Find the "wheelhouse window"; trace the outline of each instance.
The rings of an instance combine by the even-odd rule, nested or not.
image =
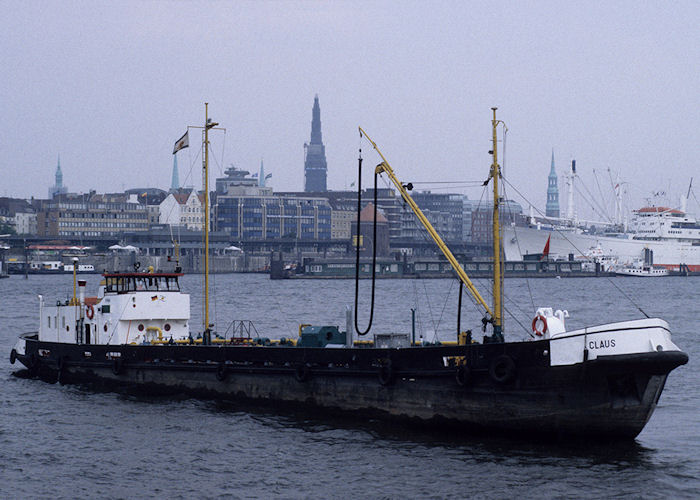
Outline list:
[[[179,283],[178,279],[180,275],[168,275],[144,273],[139,273],[135,274],[111,275],[106,275],[105,286],[105,291],[109,293],[125,293],[137,291],[180,291]]]

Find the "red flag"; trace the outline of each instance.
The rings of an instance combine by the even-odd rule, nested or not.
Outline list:
[[[542,260],[547,257],[548,257],[549,254],[550,244],[551,235],[549,235],[546,243],[543,250],[541,259],[539,260]]]

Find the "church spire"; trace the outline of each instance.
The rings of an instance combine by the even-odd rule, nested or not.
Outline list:
[[[48,198],[51,199],[57,194],[62,194],[67,192],[67,187],[63,185],[63,176],[60,164],[60,153],[57,160],[57,167],[55,173],[55,182],[53,186],[49,187],[48,192]]]
[[[320,108],[318,96],[319,95],[315,95],[313,108],[312,113],[312,126],[311,133],[310,144],[322,144],[321,120],[320,115]]]
[[[314,99],[314,103],[312,111],[312,122],[310,143],[304,145],[305,151],[305,162],[304,166],[305,180],[305,186],[304,190],[307,192],[325,192],[327,189],[327,166],[325,154],[325,147],[322,141],[320,109],[318,94]]]
[[[60,153],[58,156],[56,173],[55,174],[55,187],[60,188],[64,187],[63,186],[63,177],[60,164]]]
[[[550,175],[554,174],[555,175],[556,175],[555,168],[554,152],[552,148],[551,163]]]
[[[180,186],[179,181],[179,174],[177,162],[177,155],[173,155],[173,167],[171,181],[171,191],[175,191],[179,190]]]
[[[550,172],[548,178],[547,200],[546,205],[546,216],[558,218],[560,215],[559,201],[558,180],[555,168],[554,152],[552,148],[551,165]]]

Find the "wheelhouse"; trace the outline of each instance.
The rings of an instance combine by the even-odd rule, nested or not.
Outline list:
[[[181,273],[111,273],[103,275],[105,279],[105,293],[112,293],[121,294],[139,291],[147,291],[152,292],[157,291],[162,292],[167,291],[176,292],[180,292],[179,278],[184,275]]]

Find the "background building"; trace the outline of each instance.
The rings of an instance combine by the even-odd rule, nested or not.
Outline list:
[[[357,209],[356,204],[354,205],[337,200],[329,199],[331,206],[331,239],[338,240],[349,240],[352,235],[352,226],[357,217]]]
[[[463,240],[463,202],[464,196],[460,194],[438,193],[432,193],[428,191],[410,193],[413,199],[445,242],[458,242]],[[427,233],[411,210],[407,218],[405,231],[409,231],[411,225],[416,228],[410,232],[414,239],[428,238]]]
[[[164,199],[168,196],[168,192],[162,189],[156,188],[132,188],[125,191],[126,195],[137,195],[137,199],[139,203],[147,207],[148,215],[148,221],[150,226],[159,224],[160,215],[159,208]]]
[[[331,207],[327,198],[314,196],[304,193],[273,193],[272,188],[260,186],[258,180],[249,176],[249,171],[232,168],[226,171],[227,177],[216,180],[215,207],[215,230],[229,233],[235,241],[248,239],[263,240],[288,239],[319,240],[331,240]]]
[[[327,190],[327,165],[325,153],[325,147],[322,141],[320,110],[318,97],[316,94],[312,112],[312,123],[310,143],[304,145],[305,153],[304,173],[305,177],[304,192],[323,192]]]
[[[35,200],[35,207],[37,211],[37,235],[44,236],[90,237],[111,236],[118,236],[127,231],[135,232],[148,230],[148,214],[147,207],[139,203],[136,194],[128,195],[123,193],[98,194],[91,192],[87,194],[57,194],[52,200]]]
[[[25,200],[5,197],[0,197],[0,234],[6,233],[10,234],[13,233],[20,235],[34,235],[37,231],[37,223],[36,212],[29,202]]]
[[[59,194],[64,194],[68,191],[67,187],[63,185],[63,175],[61,170],[60,161],[60,156],[58,157],[57,168],[55,174],[55,181],[54,185],[49,188],[48,193],[48,198],[50,199]]]
[[[373,224],[374,218],[374,205],[370,203],[365,206],[360,213],[360,237],[358,241],[357,234],[357,223],[353,222],[352,226],[353,246],[360,245],[360,255],[364,257],[372,257],[374,249],[374,239],[375,232]],[[388,221],[381,211],[377,210],[376,219],[376,256],[383,257],[389,255],[390,244],[389,240]]]
[[[469,224],[469,229],[464,231],[469,238],[468,243],[483,244],[491,243],[493,240],[493,200],[464,200],[464,218],[465,226]],[[517,202],[510,200],[502,200],[499,206],[499,219],[502,225],[513,224],[517,222],[522,214],[522,206]]]
[[[559,218],[560,216],[559,200],[558,181],[555,168],[554,154],[552,150],[551,167],[548,179],[547,199],[546,206],[546,216],[549,217]]]
[[[167,196],[159,205],[159,223],[163,224],[184,226],[188,229],[195,231],[202,231],[203,227],[204,209],[204,196],[193,190],[189,192],[171,192]]]

